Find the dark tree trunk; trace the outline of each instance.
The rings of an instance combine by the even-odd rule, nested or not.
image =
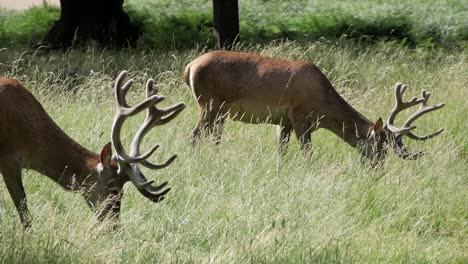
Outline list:
[[[217,40],[217,47],[230,49],[236,42],[240,41],[239,40],[239,23],[238,4],[238,0],[213,0],[213,9],[214,19],[215,33]]]
[[[54,23],[40,44],[52,48],[61,48],[73,46],[78,46],[86,43],[89,41],[95,41],[101,44],[113,46],[126,46],[133,45],[138,38],[139,34],[138,28],[130,22],[129,16],[123,11],[123,4],[124,0],[60,0],[61,8],[60,19]]]

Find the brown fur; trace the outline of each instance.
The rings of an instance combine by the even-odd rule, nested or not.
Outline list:
[[[190,86],[193,81],[192,91],[201,109],[201,115],[199,123],[192,133],[194,143],[204,130],[216,133],[219,140],[223,123],[228,111],[233,119],[249,123],[269,123],[281,125],[280,142],[288,141],[291,128],[295,131],[297,137],[301,139],[302,147],[306,150],[310,144],[310,132],[322,127],[330,130],[355,147],[360,140],[366,139],[369,130],[373,128],[374,124],[360,114],[353,108],[336,92],[331,84],[318,67],[307,61],[288,61],[261,56],[256,54],[242,53],[227,51],[215,51],[200,56],[187,65],[184,75],[184,81]]]
[[[21,168],[28,168],[42,173],[68,190],[82,190],[91,207],[97,206],[96,202],[106,198],[111,193],[110,189],[119,190],[128,179],[115,177],[117,169],[117,164],[114,160],[107,164],[102,172],[97,172],[97,166],[100,162],[100,156],[86,149],[65,134],[50,117],[39,102],[35,99],[33,95],[16,80],[8,78],[0,78],[0,171],[19,213],[24,226],[29,228],[30,222],[26,205],[26,198],[21,178]],[[107,146],[106,159],[109,159],[112,154],[111,149]]]

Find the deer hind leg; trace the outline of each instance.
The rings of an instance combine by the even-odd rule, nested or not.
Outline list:
[[[226,117],[226,114],[222,112],[218,112],[215,116],[215,119],[213,125],[211,126],[212,128],[211,134],[214,136],[215,144],[218,145],[220,143]]]
[[[291,125],[279,125],[278,147],[278,151],[280,154],[284,154],[286,152],[290,138],[292,127]]]
[[[22,182],[21,171],[21,163],[19,159],[8,157],[0,157],[0,172],[1,172],[6,186],[8,190],[16,208],[19,214],[24,229],[29,229],[31,226],[31,221],[27,205],[26,195],[24,189]]]
[[[196,145],[201,138],[202,136],[205,125],[204,117],[205,119],[205,108],[202,106],[200,110],[200,119],[198,123],[194,129],[192,131],[191,139],[191,143],[192,145]]]
[[[223,103],[212,100],[209,104],[203,105],[201,107],[201,113],[200,120],[196,127],[193,129],[191,142],[194,146],[202,137],[210,135],[214,135],[215,139],[215,143],[217,146],[220,142],[223,128],[225,120],[227,116],[227,112],[226,108]]]

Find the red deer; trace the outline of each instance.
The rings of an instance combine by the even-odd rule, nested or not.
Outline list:
[[[122,71],[116,80],[115,87],[116,111],[111,134],[111,143],[105,145],[99,155],[85,148],[72,139],[54,122],[34,96],[16,79],[0,78],[0,170],[7,188],[19,214],[23,227],[27,230],[31,225],[31,221],[28,211],[21,173],[22,167],[34,170],[45,175],[67,190],[81,192],[90,208],[94,210],[100,221],[112,215],[113,219],[118,220],[123,192],[122,188],[126,182],[131,181],[142,195],[154,202],[160,202],[171,188],[166,188],[167,182],[157,186],[152,186],[153,180],[147,180],[141,171],[139,165],[154,169],[161,169],[172,163],[176,157],[176,154],[162,164],[154,164],[146,160],[157,149],[157,145],[144,154],[140,155],[140,142],[147,132],[153,127],[167,123],[179,114],[185,105],[181,103],[162,109],[156,108],[155,104],[162,101],[164,97],[158,95],[153,80],[148,80],[146,87],[146,100],[133,107],[128,105],[125,97],[134,81],[130,80],[121,86],[128,71]],[[147,116],[142,126],[138,129],[132,142],[129,155],[125,150],[120,139],[120,131],[126,118],[138,114],[147,108]],[[112,146],[115,150],[116,154],[112,157]]]
[[[259,55],[226,51],[214,51],[196,58],[185,67],[184,80],[191,90],[201,109],[199,124],[192,131],[192,143],[196,143],[203,134],[214,134],[218,143],[220,139],[223,125],[227,117],[247,123],[269,123],[279,125],[280,152],[285,151],[292,129],[300,141],[301,147],[306,153],[310,148],[311,133],[320,128],[328,129],[352,146],[359,149],[364,160],[372,160],[371,164],[383,159],[386,153],[385,145],[392,144],[396,152],[404,158],[417,158],[420,153],[411,153],[403,146],[402,137],[406,134],[410,139],[425,140],[441,133],[443,129],[426,136],[417,136],[411,131],[416,127],[411,125],[417,118],[426,113],[444,107],[443,103],[432,106],[426,106],[430,94],[423,90],[421,98],[413,98],[406,102],[402,102],[402,95],[408,86],[398,83],[395,87],[396,104],[384,125],[381,118],[375,123],[371,122],[352,107],[339,95],[319,68],[310,62],[300,61],[288,61],[265,57]],[[407,120],[401,129],[394,125],[394,118],[400,111],[421,103],[420,109]]]

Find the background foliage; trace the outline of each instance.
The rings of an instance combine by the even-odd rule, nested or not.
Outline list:
[[[264,0],[239,0],[241,40],[260,42],[266,42],[276,39],[305,40],[318,39],[322,37],[329,39],[338,38],[343,36],[368,42],[383,39],[398,40],[401,44],[413,46],[441,46],[451,48],[459,46],[465,47],[468,40],[468,14],[466,0],[415,0],[410,2],[397,0],[385,1],[369,1],[365,0],[349,1],[302,0],[292,1]],[[190,47],[212,43],[212,12],[211,1],[169,0],[127,0],[124,7],[134,22],[142,27],[143,35],[140,45],[153,47]],[[46,6],[31,9],[25,12],[0,11],[0,43],[23,44],[37,43],[44,34],[53,20],[58,18],[59,10]]]

